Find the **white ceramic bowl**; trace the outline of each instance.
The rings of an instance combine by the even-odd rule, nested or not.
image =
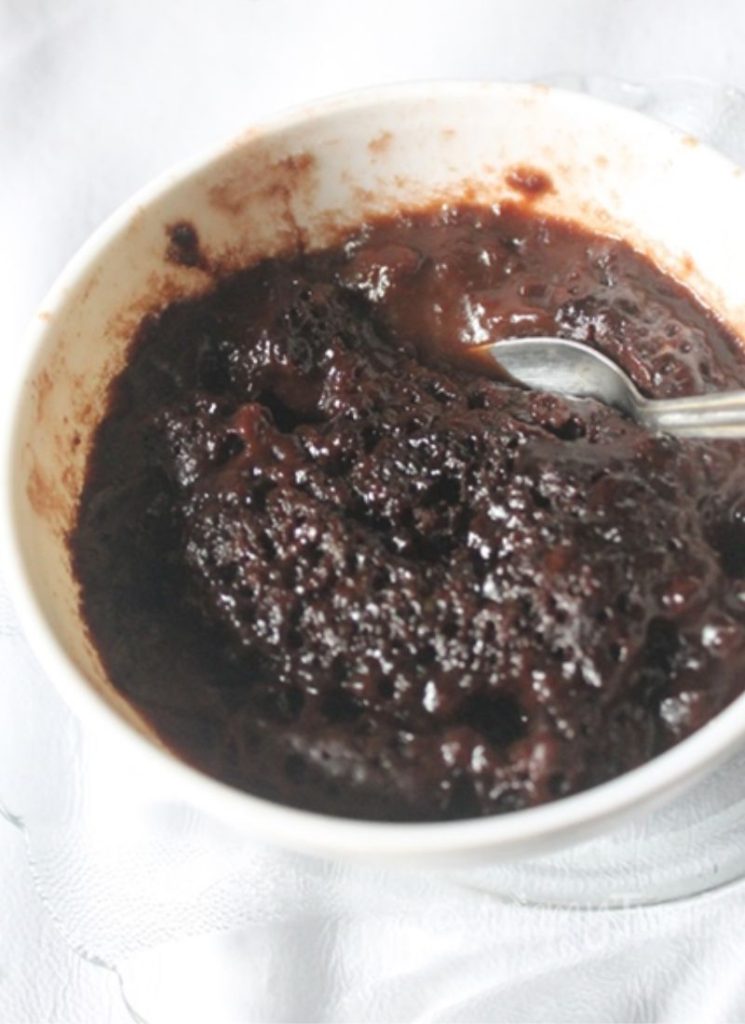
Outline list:
[[[593,229],[627,239],[693,290],[735,329],[745,336],[745,178],[741,169],[694,140],[632,112],[582,96],[527,84],[442,83],[380,88],[319,103],[250,130],[219,151],[162,176],[115,212],[69,263],[37,314],[19,356],[23,363],[10,413],[1,523],[8,581],[30,644],[53,682],[94,728],[113,729],[127,740],[124,756],[161,776],[174,793],[256,835],[308,852],[426,864],[486,863],[534,855],[599,833],[675,793],[730,754],[745,735],[745,696],[689,739],[644,766],[589,791],[543,807],[478,820],[414,825],[349,821],[286,808],[232,789],[183,764],[166,750],[110,686],[81,621],[65,538],[73,521],[92,433],[104,408],[107,384],[123,363],[131,333],[146,310],[173,297],[200,291],[210,282],[204,273],[165,261],[166,226],[185,219],[196,225],[205,250],[230,266],[276,252],[300,239],[317,246],[374,213],[463,197],[493,204],[514,193],[505,177],[510,168],[527,164],[549,174],[555,189],[535,200],[536,209],[569,217]]]

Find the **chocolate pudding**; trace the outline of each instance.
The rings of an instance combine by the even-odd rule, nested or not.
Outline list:
[[[172,303],[143,320],[96,434],[71,546],[86,624],[112,682],[174,752],[208,773],[255,794],[305,809],[378,820],[434,820],[493,814],[537,805],[614,778],[690,735],[741,693],[745,680],[745,442],[701,442],[651,434],[603,404],[529,391],[494,378],[465,352],[466,346],[519,335],[555,335],[590,343],[618,362],[646,395],[663,398],[745,386],[745,358],[732,334],[685,289],[622,241],[595,236],[517,203],[496,208],[446,207],[373,221],[331,249],[285,256],[217,277],[206,295]],[[201,252],[193,228],[178,225],[188,255]]]

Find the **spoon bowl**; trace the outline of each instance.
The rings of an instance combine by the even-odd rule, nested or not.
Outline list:
[[[546,337],[512,339],[475,346],[471,351],[481,359],[491,359],[513,380],[534,390],[547,391],[578,398],[591,398],[618,409],[632,419],[652,431],[693,438],[745,438],[745,391],[741,390],[671,399],[650,399],[643,396],[625,372],[607,356],[585,344],[569,340]]]

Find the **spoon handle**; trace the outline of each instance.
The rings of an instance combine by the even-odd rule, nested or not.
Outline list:
[[[644,400],[638,407],[638,419],[650,429],[687,437],[730,439],[745,438],[745,390],[698,396],[659,400]]]

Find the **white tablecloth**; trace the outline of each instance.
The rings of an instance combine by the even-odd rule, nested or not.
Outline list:
[[[745,1021],[745,886],[661,908],[589,912],[512,906],[454,881],[311,862],[238,842],[187,808],[160,801],[157,792],[141,803],[142,782],[123,771],[116,752],[77,725],[32,661],[0,582],[0,1023],[243,1021]],[[702,76],[745,87],[745,7],[740,0],[466,0],[173,0],[0,0],[0,370],[20,350],[24,325],[67,258],[111,209],[161,169],[220,141],[259,116],[311,97],[378,81],[437,77],[536,78],[559,70],[648,81],[673,75]]]

